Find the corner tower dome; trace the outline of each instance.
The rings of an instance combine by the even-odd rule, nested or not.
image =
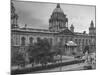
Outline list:
[[[63,13],[63,11],[60,7],[60,6],[59,2],[53,12],[54,13]]]

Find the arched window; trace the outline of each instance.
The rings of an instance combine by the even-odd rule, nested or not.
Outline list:
[[[86,39],[86,45],[88,45],[88,39]]]
[[[79,39],[79,46],[81,43],[81,39]]]
[[[31,36],[29,39],[30,44],[33,44],[33,38]]]
[[[91,40],[89,38],[89,43],[91,46]]]
[[[84,38],[82,43],[83,43],[84,46]]]
[[[25,37],[22,37],[21,40],[21,45],[23,45],[24,47],[25,43]]]
[[[48,38],[50,39],[48,40],[51,45],[52,45],[52,38]]]
[[[37,37],[37,42],[38,42],[42,39],[40,37]]]
[[[75,39],[75,43],[77,43],[77,39]]]

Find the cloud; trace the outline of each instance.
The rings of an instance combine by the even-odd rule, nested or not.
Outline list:
[[[14,1],[14,5],[16,9],[16,12],[19,16],[19,21],[18,21],[21,27],[22,26],[25,24],[29,25],[27,26],[29,27],[47,29],[49,25],[49,20],[50,16],[55,8],[56,6],[56,4],[52,3],[46,3],[34,2],[18,1]],[[81,31],[86,30],[87,32],[90,25],[91,20],[93,20],[95,25],[95,8],[94,6],[85,6],[65,4],[61,4],[61,7],[64,12],[67,16],[69,20],[69,27],[72,23],[75,27],[75,31]]]

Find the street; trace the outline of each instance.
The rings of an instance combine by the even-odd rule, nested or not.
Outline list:
[[[46,70],[38,71],[35,73],[40,72],[49,72],[62,71],[67,71],[78,70],[82,70],[84,65],[85,67],[87,64],[85,63],[81,63],[79,64],[70,65],[59,67],[52,69]]]

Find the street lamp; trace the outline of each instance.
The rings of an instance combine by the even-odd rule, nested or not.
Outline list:
[[[60,65],[61,63],[60,67],[60,71],[62,71],[62,52],[60,48],[60,58],[61,62]]]

